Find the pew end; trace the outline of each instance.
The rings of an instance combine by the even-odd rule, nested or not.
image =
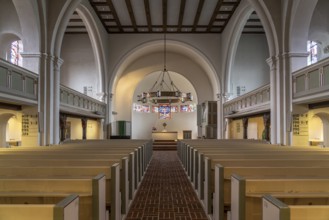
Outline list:
[[[34,205],[28,204],[30,205],[14,204],[6,204],[0,205],[0,219],[13,220],[79,220],[79,195],[70,195],[58,203],[53,205],[50,204],[46,205]]]

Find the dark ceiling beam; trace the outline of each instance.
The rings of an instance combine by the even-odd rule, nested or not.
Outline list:
[[[115,22],[115,19],[105,18],[101,19],[105,22]]]
[[[261,20],[259,19],[248,19],[247,22],[261,22]]]
[[[228,15],[225,21],[224,22],[224,26],[223,30],[225,28],[228,22],[232,16],[239,4],[241,0],[238,0],[236,5],[234,6],[233,7],[231,11],[227,11],[223,12],[225,11],[220,11],[220,14],[224,14]]]
[[[109,33],[108,29],[105,27],[107,26],[104,20],[101,16],[101,15],[96,7],[92,1],[91,3],[90,1],[91,5],[96,13],[100,20],[103,25],[103,26],[107,32],[108,33]]]
[[[265,34],[265,32],[263,31],[243,31],[242,34]]]
[[[244,28],[252,28],[263,29],[263,26],[261,25],[245,25]]]
[[[218,0],[216,6],[214,10],[211,18],[208,25],[207,31],[211,31],[210,30],[212,27],[215,21],[226,21],[223,19],[216,19],[218,12],[219,11],[221,6],[223,2],[223,0]]]
[[[137,28],[136,22],[133,10],[131,3],[131,1],[129,0],[125,0],[127,8],[128,8],[128,11],[130,16],[131,22],[133,26],[134,30],[135,31],[137,32],[138,31]]]
[[[202,9],[204,4],[204,0],[199,0],[199,2],[196,15],[195,14],[195,18],[194,20],[192,32],[195,31],[196,28],[198,24]]]
[[[221,5],[224,6],[237,6],[238,4],[238,2],[222,2]]]
[[[121,26],[121,23],[117,14],[114,6],[112,0],[107,0],[107,2],[109,6],[113,16],[117,25],[117,26],[122,33],[123,31],[123,30]]]
[[[86,31],[66,31],[65,34],[88,34],[88,32]]]
[[[181,30],[182,25],[185,11],[185,8],[186,0],[181,0],[180,9],[179,15],[178,26],[178,32],[182,31]]]
[[[217,13],[224,15],[231,15],[232,13],[232,11],[220,11]]]
[[[153,31],[152,30],[152,24],[150,10],[149,0],[144,0],[144,4],[145,10],[147,21],[149,32]]]
[[[84,29],[85,29],[87,28],[83,25],[78,25],[80,26],[67,26],[67,29],[81,29],[79,28]]]
[[[103,7],[108,6],[110,6],[105,2],[92,2],[92,4],[94,4],[96,6],[105,6]]]
[[[162,0],[162,9],[163,25],[163,32],[167,32],[167,0]]]
[[[74,22],[72,23],[77,22],[83,22],[83,20],[79,18],[80,19],[70,19],[69,22]]]

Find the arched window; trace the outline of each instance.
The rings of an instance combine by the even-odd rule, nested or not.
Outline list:
[[[318,60],[318,43],[314,41],[307,41],[307,50],[309,54],[307,61],[307,65],[310,65],[316,63]]]
[[[21,66],[22,66],[22,58],[21,54],[23,51],[23,45],[21,40],[16,40],[18,41],[13,41],[10,46],[10,48],[9,55],[7,52],[7,60],[16,65]]]

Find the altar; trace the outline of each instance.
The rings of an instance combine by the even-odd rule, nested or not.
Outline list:
[[[178,134],[178,132],[176,131],[153,131],[152,134],[152,139],[155,140],[177,140]]]

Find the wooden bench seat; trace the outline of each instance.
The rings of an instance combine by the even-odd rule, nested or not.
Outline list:
[[[325,220],[329,219],[329,205],[288,205],[284,203],[270,195],[263,196],[262,215],[262,219],[265,220],[321,220]]]
[[[75,194],[79,196],[80,200],[80,205],[79,210],[80,220],[91,220],[95,219],[104,220],[106,219],[106,202],[105,198],[106,192],[105,175],[99,175],[91,179],[85,179],[79,178],[71,179],[67,178],[57,179],[52,178],[36,179],[18,178],[8,179],[0,178],[0,204],[55,204],[71,194]]]
[[[112,166],[95,166],[91,167],[85,166],[68,166],[46,167],[2,167],[0,170],[0,176],[3,178],[45,178],[43,179],[52,178],[90,178],[97,175],[102,174],[106,175],[106,194],[105,194],[107,206],[111,206],[111,219],[118,219],[121,214],[121,206],[126,204],[125,200],[126,196],[121,197],[120,172],[120,164],[115,160]],[[127,158],[125,158],[123,163],[127,165]]]
[[[303,205],[308,204],[317,205],[328,205],[328,198],[324,198],[322,194],[329,195],[329,178],[273,178],[269,177],[263,178],[256,178],[242,177],[238,175],[232,175],[231,180],[231,220],[238,220],[242,219],[249,220],[261,220],[262,200],[261,201],[262,196],[268,194],[284,200],[286,204],[297,205]]]
[[[0,175],[4,177],[13,179],[18,177],[31,179],[36,178],[63,178],[67,179],[74,178],[89,178],[100,173],[106,174],[106,193],[104,193],[107,205],[111,204],[111,219],[121,219],[121,214],[125,215],[128,211],[130,203],[142,179],[152,155],[152,146],[149,140],[137,141],[128,140],[130,141],[115,141],[110,143],[109,141],[83,141],[83,143],[71,143],[69,144],[39,147],[24,147],[0,149]],[[26,198],[34,194],[35,198],[39,198],[36,192],[31,191],[19,195]],[[60,192],[56,192],[56,197],[65,195]],[[81,196],[88,197],[88,195],[80,193]],[[48,192],[50,199],[52,193]],[[6,198],[4,193],[2,198]]]
[[[0,219],[7,220],[68,220],[66,219],[75,220],[79,220],[79,197],[76,195],[71,195],[56,204],[0,204]]]

